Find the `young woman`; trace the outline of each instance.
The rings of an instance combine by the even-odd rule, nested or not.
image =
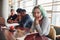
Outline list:
[[[35,28],[38,33],[37,37],[38,36],[40,36],[40,38],[41,38],[43,39],[40,39],[38,38],[39,39],[36,39],[36,36],[35,38],[36,40],[49,40],[50,39],[46,36],[49,34],[50,29],[49,22],[46,12],[42,7],[43,6],[35,6],[33,9],[32,13],[33,13],[34,18],[35,18],[31,28],[31,30],[34,34],[34,30]],[[43,37],[43,36],[44,36],[45,37]]]
[[[35,28],[36,26],[36,28],[39,33],[39,35],[48,35],[50,30],[49,21],[47,16],[45,15],[47,15],[46,12],[45,13],[41,6],[35,6],[33,9],[33,13],[32,11],[34,18],[35,16],[34,24],[33,25],[35,26],[31,26]]]

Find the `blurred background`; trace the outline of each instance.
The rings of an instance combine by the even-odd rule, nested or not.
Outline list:
[[[20,7],[21,8],[27,9],[26,10],[28,15],[29,14],[32,18],[32,16],[31,12],[33,7],[36,5],[42,5],[47,12],[51,25],[52,24],[56,26],[60,26],[60,0],[0,0],[0,16],[1,16],[5,18],[5,21],[8,17],[10,13],[10,9],[14,8],[13,9],[15,10]]]
[[[16,10],[17,8],[21,8],[26,9],[27,12],[25,13],[29,14],[32,19],[33,19],[32,12],[33,7],[37,5],[42,5],[45,10],[46,10],[48,15],[47,16],[49,17],[49,21],[51,26],[56,27],[55,29],[56,31],[57,36],[58,35],[60,35],[60,30],[59,32],[60,28],[60,0],[0,0],[0,17],[6,18],[5,19],[5,24],[6,22],[7,23],[7,19],[10,14],[10,10],[12,9]],[[54,31],[53,34],[55,33]],[[60,39],[59,38],[59,40],[60,40]],[[6,24],[6,25],[7,25],[7,24]],[[60,37],[60,36],[59,36],[59,37]]]

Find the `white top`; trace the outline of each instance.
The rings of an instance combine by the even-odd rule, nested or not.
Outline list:
[[[40,36],[43,35],[48,35],[50,30],[50,28],[49,21],[47,17],[44,17],[42,23],[43,24],[39,24],[35,25],[33,21],[33,24],[31,28],[33,32],[35,28],[38,32]]]

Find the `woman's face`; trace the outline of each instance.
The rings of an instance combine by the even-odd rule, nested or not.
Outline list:
[[[11,14],[12,16],[15,12],[13,9],[11,12]]]
[[[34,17],[37,18],[41,17],[41,13],[40,9],[36,8],[33,13]]]

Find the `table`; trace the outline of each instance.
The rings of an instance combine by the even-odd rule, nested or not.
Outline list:
[[[13,24],[6,23],[7,28],[9,29],[10,26],[16,26],[20,24],[16,23],[11,23]]]

